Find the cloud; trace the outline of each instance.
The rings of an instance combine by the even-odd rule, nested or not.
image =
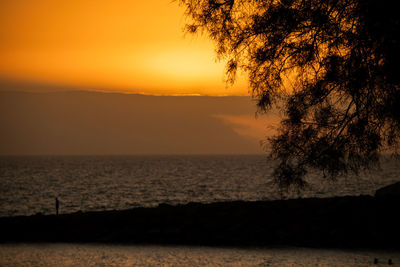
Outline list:
[[[275,128],[277,124],[277,118],[273,118],[272,119],[270,115],[267,120],[265,116],[257,117],[253,115],[236,115],[218,114],[212,116],[221,120],[226,124],[230,126],[235,132],[241,136],[248,137],[260,141],[265,140],[266,137],[275,134]]]
[[[156,96],[113,94],[109,93],[81,92],[28,93],[18,92],[0,92],[0,154],[6,155],[47,154],[157,154],[249,154],[262,153],[257,137],[262,136],[263,126],[250,119],[253,115],[255,108],[248,97]],[[220,112],[226,115],[212,115]]]

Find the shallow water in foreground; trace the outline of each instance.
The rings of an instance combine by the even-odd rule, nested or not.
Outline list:
[[[328,267],[335,266],[379,266],[388,265],[388,259],[392,259],[394,266],[400,263],[400,252],[393,252],[365,250],[336,250],[300,248],[223,248],[201,247],[169,246],[137,246],[90,244],[0,244],[0,266],[283,266],[323,266]],[[374,265],[374,257],[379,260],[378,265]]]

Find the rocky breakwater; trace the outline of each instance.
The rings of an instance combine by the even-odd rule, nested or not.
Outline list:
[[[397,215],[400,199],[396,194],[381,196],[378,189],[377,196],[352,196],[346,197],[297,199],[273,201],[244,202],[240,201],[204,204],[196,203],[174,206],[163,204],[153,208],[139,208],[117,211],[106,211],[53,215],[43,215],[8,217],[0,218],[0,242],[98,242],[109,243],[154,244],[208,245],[217,246],[289,246],[359,248],[400,248],[400,219]]]

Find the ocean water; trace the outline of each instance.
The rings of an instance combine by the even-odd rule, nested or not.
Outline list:
[[[94,211],[156,206],[161,203],[180,204],[191,202],[201,202],[206,203],[219,201],[242,200],[252,201],[280,199],[281,195],[271,179],[272,163],[263,155],[233,155],[231,156],[38,156],[16,157],[0,157],[0,216],[30,215],[38,213],[51,214],[55,212],[55,196],[60,200],[60,213],[67,213],[82,211]],[[318,174],[311,174],[309,178],[310,186],[300,192],[292,192],[288,197],[323,197],[368,194],[374,194],[376,189],[400,180],[400,165],[398,161],[384,158],[381,170],[355,176],[339,178],[336,182],[322,180]]]
[[[89,156],[76,156],[72,157],[58,156],[42,157],[0,157],[0,216],[29,215],[39,213],[50,214],[55,212],[55,196],[61,200],[61,213],[80,211],[108,210],[155,206],[161,203],[180,204],[191,202],[207,202],[238,200],[247,200],[251,201],[282,198],[280,192],[274,185],[271,177],[272,163],[267,161],[265,156]],[[279,267],[294,266],[386,266],[390,258],[396,267],[400,263],[400,252],[394,251],[311,249],[307,248],[228,248],[173,246],[144,246],[93,244],[0,244],[0,266],[275,266]],[[400,180],[400,167],[398,162],[388,159],[384,159],[381,170],[357,176],[339,178],[336,182],[320,180],[318,174],[312,173],[309,178],[310,186],[301,192],[292,192],[288,197],[322,197],[367,194],[373,194],[377,188]],[[379,265],[374,264],[375,257],[379,260]]]
[[[394,266],[400,265],[400,252],[363,250],[356,251],[298,248],[250,248],[246,249],[236,248],[185,247],[173,246],[133,246],[89,244],[16,244],[0,245],[0,266],[122,266],[228,266],[265,266],[288,267],[299,266],[344,267],[387,266],[390,258]],[[374,264],[374,258],[378,258],[378,265]]]

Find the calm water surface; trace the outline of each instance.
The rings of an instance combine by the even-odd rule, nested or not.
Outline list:
[[[370,251],[349,251],[294,248],[271,248],[249,249],[227,248],[192,247],[156,246],[129,246],[92,244],[88,245],[76,244],[46,244],[34,245],[30,244],[18,245],[0,245],[0,266],[275,266],[279,267],[294,266],[322,266],[326,267],[341,266],[345,267],[358,266],[387,266],[388,259],[392,259],[394,266],[400,265],[400,254],[396,252]],[[373,264],[374,258],[378,258],[379,265]]]
[[[134,156],[108,157],[94,156],[92,157],[0,157],[0,216],[29,215],[40,212],[46,214],[54,213],[54,197],[61,199],[61,213],[80,211],[120,209],[155,206],[160,203],[179,204],[193,201],[206,203],[218,201],[241,200],[258,200],[277,199],[281,197],[270,176],[272,165],[264,156]],[[379,266],[387,266],[387,262],[390,257],[396,266],[400,264],[400,253],[376,251],[349,251],[288,248],[264,249],[213,248],[205,247],[141,246],[126,246],[91,244],[0,244],[0,266],[284,266],[378,266],[373,264],[374,257],[379,259]],[[334,183],[328,181],[322,182],[314,172],[309,178],[310,186],[298,196],[295,192],[289,197],[322,197],[367,194],[373,194],[377,188],[400,180],[400,164],[392,160],[387,160],[382,163],[382,170],[354,177],[340,178]]]
[[[201,202],[206,203],[219,201],[242,200],[252,201],[259,200],[277,199],[281,197],[271,178],[272,165],[263,155],[249,156],[244,156],[80,156],[70,157],[66,156],[38,157],[0,157],[0,216],[29,215],[38,213],[49,214],[54,213],[54,198],[58,197],[61,202],[60,209],[61,213],[69,213],[79,211],[93,211],[156,206],[161,203],[180,204],[191,202]],[[311,174],[309,180],[310,186],[298,196],[295,192],[289,197],[322,197],[367,194],[373,194],[377,188],[400,180],[400,165],[398,161],[384,160],[382,164],[382,170],[354,177],[340,178],[336,182],[322,181],[319,174]]]

